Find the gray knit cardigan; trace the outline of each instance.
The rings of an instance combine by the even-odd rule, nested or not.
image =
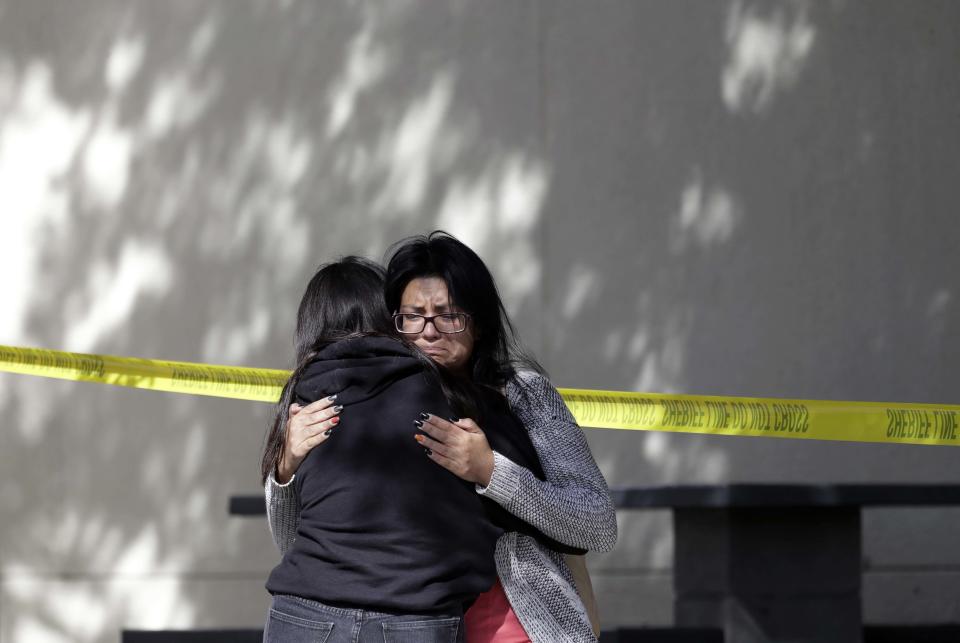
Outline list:
[[[524,371],[509,383],[506,390],[510,407],[528,432],[542,465],[546,480],[540,481],[528,470],[494,451],[495,466],[489,486],[476,489],[547,535],[569,546],[595,551],[610,551],[618,538],[616,515],[607,485],[592,456],[583,433],[557,391],[544,376]],[[513,531],[499,537],[495,552],[498,576],[517,617],[534,643],[596,642],[586,610],[577,592],[572,575],[562,555],[540,544],[533,538]],[[293,484],[279,485],[271,475],[265,486],[268,521],[275,542],[282,554],[288,550],[295,539],[299,522],[299,501]]]

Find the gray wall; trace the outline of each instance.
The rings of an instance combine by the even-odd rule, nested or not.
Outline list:
[[[431,2],[0,0],[0,344],[281,368],[290,367],[293,314],[303,287],[318,262],[351,252],[380,257],[393,240],[443,226],[472,245],[490,262],[524,338],[561,386],[689,393],[956,403],[958,260],[958,178],[960,5],[954,2],[851,1]],[[257,462],[269,406],[0,374],[0,642],[117,641],[119,628],[260,626],[268,603],[261,584],[277,557],[264,523],[226,516],[228,495],[258,492]],[[707,481],[957,481],[952,449],[589,430],[590,443],[611,485]],[[956,511],[868,511],[865,520],[865,616],[870,623],[960,621]],[[670,622],[672,553],[668,514],[623,514],[617,551],[590,559],[606,625]]]

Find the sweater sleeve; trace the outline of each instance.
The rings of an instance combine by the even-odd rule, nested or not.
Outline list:
[[[268,523],[273,539],[281,554],[285,555],[292,545],[295,539],[299,525],[300,515],[299,499],[294,483],[295,475],[286,484],[279,484],[271,473],[265,484],[265,501]]]
[[[539,529],[545,534],[569,546],[598,551],[610,551],[617,540],[616,513],[606,482],[591,453],[585,437],[558,392],[546,378],[537,373],[522,372],[507,386],[507,394],[511,408],[526,428],[543,467],[546,480],[538,480],[530,470],[495,452],[493,474],[487,487],[477,487],[478,492],[490,498],[518,517]]]

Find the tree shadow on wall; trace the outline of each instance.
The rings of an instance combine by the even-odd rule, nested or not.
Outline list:
[[[81,10],[50,0],[0,2],[0,190],[6,246],[2,342],[84,351],[288,368],[294,308],[315,265],[345,253],[380,256],[390,241],[443,226],[475,247],[497,274],[511,311],[559,385],[732,394],[945,400],[955,279],[947,235],[927,235],[904,214],[918,204],[930,229],[950,229],[949,137],[913,123],[947,123],[949,104],[930,93],[957,56],[941,25],[956,23],[949,2],[911,11],[899,3],[792,2],[545,4],[415,3],[87,2]],[[7,419],[0,462],[8,476],[2,491],[0,636],[13,640],[115,640],[117,628],[259,625],[267,603],[261,582],[276,559],[264,526],[227,519],[226,498],[257,489],[257,456],[269,406],[4,376],[0,410]],[[602,469],[614,484],[722,479],[771,471],[756,463],[828,460],[836,445],[806,445],[588,431]],[[663,569],[670,554],[664,524],[636,521],[610,561],[637,553],[637,565]],[[917,357],[930,366],[908,384],[884,366]],[[903,251],[917,267],[903,274],[876,256]],[[932,475],[945,470],[946,459],[927,451],[921,460]],[[888,107],[890,86],[915,90]]]
[[[957,275],[951,222],[957,189],[945,140],[955,138],[957,83],[949,82],[960,45],[945,26],[959,18],[956,4],[941,2],[918,6],[893,3],[821,2],[611,3],[578,7],[571,3],[544,9],[547,156],[554,179],[544,210],[544,264],[556,268],[544,276],[546,360],[559,386],[718,395],[951,402],[950,379],[946,374],[960,347],[945,331],[956,318]],[[814,474],[838,483],[891,479],[938,481],[954,478],[950,450],[616,431],[587,431],[602,469],[614,485],[742,481],[806,482]],[[671,563],[669,523],[659,517],[620,516],[625,530],[615,553],[592,561],[612,588],[628,573],[664,573]],[[609,591],[612,602],[631,593]]]
[[[81,8],[35,0],[0,4],[0,180],[11,243],[26,250],[5,260],[13,278],[4,294],[13,303],[5,321],[3,342],[111,354],[289,368],[294,311],[305,283],[319,263],[351,252],[380,257],[390,241],[445,225],[474,245],[496,270],[518,275],[504,291],[518,320],[535,319],[536,225],[550,179],[539,148],[535,4],[504,6],[496,15],[469,4],[254,2],[169,3],[89,1]],[[0,550],[4,588],[0,626],[4,640],[115,640],[120,627],[260,626],[268,600],[261,584],[277,557],[264,525],[233,521],[225,515],[228,495],[258,489],[258,454],[270,407],[261,405],[6,376],[0,407],[5,418],[3,529]]]

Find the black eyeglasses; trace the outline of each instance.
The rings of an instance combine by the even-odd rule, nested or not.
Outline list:
[[[453,334],[462,332],[466,329],[467,319],[471,316],[466,313],[458,312],[456,313],[445,313],[431,316],[409,313],[398,313],[393,315],[396,329],[399,333],[408,334],[417,334],[423,331],[428,321],[432,322],[438,332],[446,334]]]

